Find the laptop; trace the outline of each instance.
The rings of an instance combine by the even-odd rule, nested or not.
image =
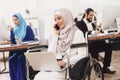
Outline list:
[[[58,63],[54,54],[55,53],[49,52],[30,52],[32,53],[27,53],[25,54],[26,58],[31,66],[32,66],[34,70],[47,71],[62,71],[66,69],[68,67],[62,68],[60,67]]]

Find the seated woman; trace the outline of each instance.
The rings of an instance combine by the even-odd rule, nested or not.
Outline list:
[[[10,35],[11,43],[14,44],[15,44],[26,41],[33,41],[34,39],[34,35],[32,30],[30,26],[27,26],[25,21],[21,15],[22,14],[17,13],[15,14],[14,14],[12,18],[15,25],[15,26],[13,29],[11,26],[9,27],[10,31]],[[10,76],[10,80],[27,80],[26,77],[26,66],[25,68],[26,62],[25,56],[24,54],[25,50],[15,50],[17,51],[12,51],[10,52],[9,63]]]
[[[71,53],[67,53],[69,49],[71,44],[76,43],[81,43],[85,42],[85,40],[83,34],[74,24],[74,22],[72,14],[70,10],[66,9],[62,8],[64,9],[60,9],[55,12],[54,17],[55,23],[53,27],[54,33],[52,36],[48,49],[48,52],[54,52],[57,60],[58,60],[58,64],[62,67],[66,66],[68,64],[67,55],[68,54],[69,54],[70,62],[70,64],[74,64],[75,63],[79,60],[87,56],[86,51],[85,53],[86,49],[85,47],[77,49],[74,49]],[[65,71],[59,72],[52,71],[50,72],[42,71],[40,72],[36,75],[34,80],[65,80]]]

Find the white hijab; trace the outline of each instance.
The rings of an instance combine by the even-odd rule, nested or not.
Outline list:
[[[66,9],[62,8],[64,9],[60,9],[55,12],[55,14],[58,14],[62,16],[65,22],[65,25],[64,30],[63,28],[60,32],[60,35],[59,35],[56,49],[59,54],[60,52],[63,56],[67,51],[67,50],[70,46],[73,40],[73,38],[75,30],[77,30],[77,27],[72,25],[74,24],[73,19],[73,18],[72,14],[70,10]]]

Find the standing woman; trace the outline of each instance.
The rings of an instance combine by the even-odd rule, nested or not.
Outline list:
[[[21,14],[17,13],[13,15],[12,20],[13,18],[13,23],[15,24],[14,28],[10,27],[9,26],[10,32],[10,39],[12,44],[16,44],[21,42],[30,41],[34,41],[34,35],[32,30],[31,27],[26,25],[26,23]],[[10,80],[27,80],[26,77],[26,66],[25,68],[26,62],[25,56],[24,54],[25,50],[15,50],[17,51],[12,51],[10,52],[9,63],[10,76]]]
[[[55,25],[54,23],[53,28],[54,34],[53,34],[51,39],[50,42],[48,49],[48,52],[54,52],[57,60],[58,60],[58,64],[62,67],[65,67],[68,63],[67,58],[67,54],[69,54],[70,64],[74,64],[79,60],[87,56],[86,52],[84,52],[84,50],[86,51],[86,48],[82,48],[76,49],[70,53],[67,53],[69,49],[71,44],[80,43],[85,42],[85,40],[82,32],[75,26],[74,25],[73,17],[71,11],[67,9],[62,8],[62,9],[57,10],[54,15]],[[65,71],[60,72],[54,71],[49,72],[41,71],[36,75],[34,80],[65,80]]]

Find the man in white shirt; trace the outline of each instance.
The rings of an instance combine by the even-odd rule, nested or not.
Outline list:
[[[103,65],[103,73],[113,74],[117,71],[111,71],[108,67],[110,66],[112,54],[112,46],[109,44],[104,41],[106,40],[103,40],[99,41],[93,41],[89,43],[89,52],[91,53],[92,57],[98,59],[98,53],[104,51],[105,53]],[[95,15],[94,16],[95,13],[93,9],[89,8],[88,8],[85,13],[82,20],[77,22],[77,24],[76,24],[80,30],[84,33],[84,38],[87,31],[89,35],[90,34],[94,34],[92,33],[97,34],[101,33],[101,30],[98,30],[98,29],[94,23],[93,22],[94,17]]]

